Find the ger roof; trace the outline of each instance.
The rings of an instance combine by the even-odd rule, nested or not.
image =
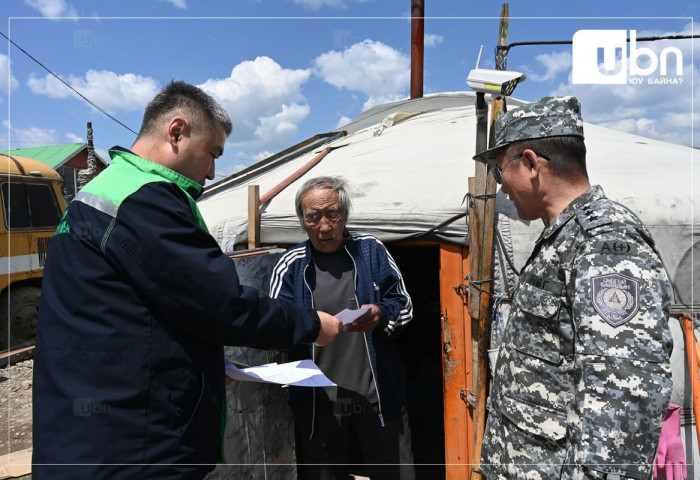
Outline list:
[[[296,173],[324,148],[332,150],[322,160],[261,206],[260,225],[261,244],[291,244],[307,239],[299,224],[294,206],[296,190],[306,179],[320,175],[341,175],[349,179],[353,204],[347,227],[351,230],[373,234],[385,242],[418,237],[466,245],[470,242],[467,221],[457,216],[466,212],[467,177],[474,176],[476,124],[473,92],[402,101],[375,107],[334,132],[276,155],[206,189],[198,204],[209,230],[226,252],[245,244],[247,233],[248,185],[259,185],[260,194],[274,192],[285,179],[296,177]],[[700,291],[700,269],[692,269],[692,257],[700,258],[700,244],[696,237],[700,216],[692,207],[699,202],[699,190],[694,188],[694,149],[585,123],[588,169],[592,184],[601,184],[609,197],[624,204],[639,216],[653,234],[668,272],[678,290],[677,297],[684,303],[690,303],[692,283]],[[496,209],[503,223],[509,221],[516,266],[522,267],[543,227],[541,222],[522,221],[505,194],[499,189],[496,199]],[[509,99],[512,108],[517,102]]]
[[[7,150],[1,152],[12,155],[17,155],[37,160],[49,166],[54,169],[58,169],[88,146],[86,143],[73,143],[71,144],[62,144],[34,147],[23,148]],[[106,166],[107,162],[95,152],[96,159]]]

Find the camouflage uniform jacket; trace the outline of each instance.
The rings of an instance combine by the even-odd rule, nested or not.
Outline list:
[[[594,186],[567,206],[541,235],[521,274],[514,295],[510,317],[499,352],[482,452],[481,469],[488,479],[552,479],[649,478],[671,387],[669,360],[671,339],[667,324],[671,298],[671,288],[664,268],[648,231],[631,211],[606,198],[600,186]]]

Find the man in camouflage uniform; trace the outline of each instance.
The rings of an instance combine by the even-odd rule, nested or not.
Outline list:
[[[667,325],[672,289],[649,232],[630,210],[606,198],[600,186],[591,187],[587,176],[580,104],[575,97],[547,97],[503,114],[495,123],[496,146],[473,157],[492,165],[491,171],[524,220],[544,219],[545,228],[522,271],[513,298],[512,309],[498,356],[481,458],[481,470],[488,479],[650,479],[653,460],[670,394],[671,381],[669,363],[671,340]]]

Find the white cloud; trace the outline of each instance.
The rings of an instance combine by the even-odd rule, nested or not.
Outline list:
[[[63,0],[24,0],[24,3],[28,6],[40,12],[45,17],[74,17],[78,16],[77,10],[70,4]]]
[[[425,34],[424,39],[424,45],[427,47],[432,47],[436,46],[440,44],[444,41],[444,37],[442,35],[434,34]]]
[[[640,78],[641,84],[609,85],[584,85],[562,84],[552,93],[556,95],[576,95],[582,103],[583,117],[585,121],[648,137],[691,146],[693,137],[697,140],[700,136],[700,118],[693,112],[700,112],[700,83],[693,86],[690,81],[692,74],[697,78],[700,72],[696,66],[686,61],[683,76],[678,78],[680,85],[653,84],[663,77],[656,75]],[[695,118],[694,124],[690,121]]]
[[[295,138],[298,124],[308,116],[310,109],[302,92],[302,88],[312,74],[308,69],[285,69],[270,58],[262,56],[252,61],[244,61],[234,67],[229,77],[221,79],[211,79],[199,86],[218,100],[230,114],[234,124],[233,134],[230,139],[236,147],[242,149],[241,155],[247,160],[254,158],[257,153],[264,151],[275,151],[288,146]]]
[[[158,82],[151,78],[129,73],[120,75],[113,72],[89,70],[84,77],[69,76],[66,82],[83,95],[97,105],[111,113],[119,111],[137,111],[143,109],[159,90]],[[27,83],[30,89],[35,93],[58,99],[58,98],[77,97],[77,95],[53,76],[48,74],[42,78],[31,76]]]
[[[292,0],[294,4],[301,5],[312,10],[318,10],[324,7],[337,8],[344,9],[348,7],[348,3],[354,1],[358,3],[368,3],[376,0]]]
[[[649,118],[645,117],[637,118],[629,118],[608,122],[601,122],[600,125],[606,127],[646,137],[666,141],[672,143],[690,145],[691,121],[697,125],[700,120],[700,113],[686,113],[684,114],[668,112],[663,114],[658,118]]]
[[[535,82],[544,82],[553,80],[557,75],[571,70],[572,66],[572,57],[569,51],[563,52],[554,52],[547,54],[541,54],[536,56],[535,59],[540,65],[544,66],[545,71],[543,74],[539,74],[528,72],[528,79]]]
[[[0,52],[0,93],[5,94],[8,90],[8,86],[10,91],[16,89],[19,84],[17,80],[14,76],[11,71],[11,67],[8,55],[2,54]]]
[[[404,98],[410,82],[410,58],[401,52],[380,42],[365,40],[353,45],[341,52],[331,51],[318,56],[314,61],[314,70],[316,74],[328,83],[338,88],[361,92],[368,97],[364,105],[365,109],[377,104]]]
[[[310,109],[307,105],[301,105],[293,104],[289,106],[282,104],[282,110],[273,116],[265,117],[260,118],[260,124],[255,131],[256,136],[264,143],[270,143],[280,136],[291,136],[295,134],[297,129],[297,124],[308,116]]]
[[[80,136],[76,135],[72,133],[66,133],[65,136],[69,141],[71,143],[85,143],[85,140]]]
[[[697,65],[692,63],[692,58],[700,58],[700,43],[689,40],[638,42],[636,48],[649,48],[658,58],[663,49],[670,47],[678,48],[682,52],[683,76],[675,77],[675,64],[673,60],[669,63],[668,76],[662,77],[658,71],[647,76],[632,76],[640,84],[606,85],[575,85],[571,84],[571,57],[569,51],[536,56],[537,61],[545,67],[545,74],[528,73],[528,79],[535,81],[550,81],[563,72],[567,72],[569,80],[564,80],[550,93],[554,95],[575,95],[581,100],[584,120],[589,122],[643,136],[690,146],[694,138],[696,147],[700,136],[700,82],[692,83],[692,78],[699,78],[700,72]],[[636,31],[637,37],[691,34],[699,29],[697,24],[688,23],[681,32],[653,31]],[[678,84],[655,84],[665,79],[673,79]],[[639,66],[644,67],[648,58],[643,55],[639,60]]]
[[[312,10],[318,10],[323,7],[342,8],[346,8],[347,6],[344,0],[292,0],[296,4],[301,5]]]
[[[346,116],[342,116],[337,123],[335,128],[337,129],[344,126],[348,124],[352,121],[352,119]]]
[[[50,98],[65,98],[71,96],[72,92],[66,86],[53,76],[47,75],[41,79],[33,75],[32,74],[27,82],[27,85],[33,93],[47,96]]]
[[[181,9],[187,9],[186,0],[160,0],[167,2],[171,4],[175,7]]]
[[[363,112],[375,106],[398,101],[407,98],[407,96],[403,94],[388,94],[386,95],[374,95],[369,97],[363,105]]]
[[[274,153],[270,151],[260,151],[255,154],[251,157],[254,162],[258,162],[267,158],[273,155],[274,155]]]
[[[0,148],[5,149],[10,148],[14,149],[19,148],[24,148],[48,145],[52,145],[58,143],[58,137],[54,129],[44,129],[36,127],[30,127],[23,129],[12,127],[8,120],[3,120],[3,126],[9,133],[10,144],[7,145],[7,135],[0,135]]]

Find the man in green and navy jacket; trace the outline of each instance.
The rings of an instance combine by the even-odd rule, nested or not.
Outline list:
[[[200,479],[220,461],[225,408],[223,345],[240,345],[269,349],[288,349],[310,342],[328,344],[342,327],[338,318],[275,300],[240,284],[233,264],[208,233],[195,203],[206,180],[214,177],[214,160],[221,155],[232,126],[228,115],[211,97],[195,86],[173,81],[146,107],[142,128],[131,150],[112,148],[110,166],[83,189],[71,203],[55,234],[45,266],[34,369],[34,422],[33,479]]]

